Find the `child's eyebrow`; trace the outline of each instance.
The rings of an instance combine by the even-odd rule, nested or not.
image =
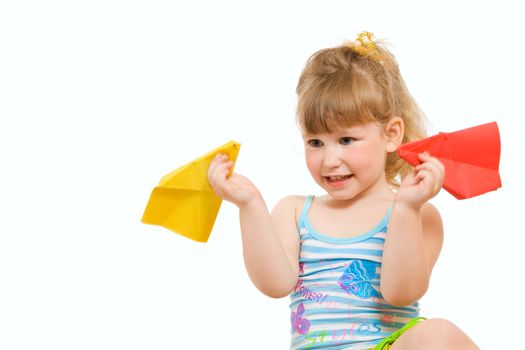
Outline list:
[[[302,134],[302,138],[305,139],[313,138],[317,138],[321,136],[321,134]]]
[[[338,135],[353,134],[360,133],[362,132],[364,128],[362,126],[356,125],[357,126],[348,127],[344,129],[338,130],[333,132],[333,134]]]
[[[310,138],[317,138],[329,136],[335,136],[340,137],[362,133],[364,129],[364,127],[360,125],[353,125],[355,126],[351,126],[344,128],[337,129],[330,132],[310,133],[304,133],[301,135],[303,139]]]

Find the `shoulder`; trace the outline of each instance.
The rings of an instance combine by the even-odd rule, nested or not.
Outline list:
[[[436,207],[430,203],[426,202],[421,209],[421,214],[422,222],[424,227],[439,229],[443,232],[443,225],[440,213]]]
[[[300,195],[289,195],[282,198],[277,202],[276,207],[279,206],[288,206],[300,204],[301,206],[303,205],[306,198],[306,196]]]
[[[300,211],[303,206],[306,199],[306,196],[298,195],[290,195],[282,198],[277,202],[273,209],[274,211],[277,210],[279,211],[284,210],[290,210],[294,209]]]
[[[297,195],[290,195],[282,198],[277,202],[272,211],[272,216],[280,216],[285,215],[289,217],[294,217],[296,222],[300,214],[303,206],[307,196]]]

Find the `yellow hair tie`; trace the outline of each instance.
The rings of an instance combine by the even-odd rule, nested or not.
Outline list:
[[[379,50],[375,39],[373,33],[365,31],[359,33],[356,39],[357,40],[345,42],[345,45],[350,48],[357,53],[362,56],[368,57],[375,58],[381,63],[379,59],[380,55],[379,56],[380,51]]]

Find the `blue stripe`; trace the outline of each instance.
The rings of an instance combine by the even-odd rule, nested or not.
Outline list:
[[[302,252],[312,252],[322,254],[331,254],[344,253],[348,255],[363,255],[378,256],[382,256],[383,252],[382,250],[378,249],[351,248],[329,248],[313,246],[303,245],[302,244],[301,249]],[[330,257],[326,255],[327,260]]]
[[[384,245],[385,239],[386,238],[377,237],[377,235],[371,237],[366,240],[366,243],[370,244],[383,245]],[[310,232],[307,231],[301,235],[301,244],[306,244],[304,243],[310,240],[315,241],[320,241],[314,237],[316,236],[311,235]],[[357,242],[360,243],[365,243],[363,242]],[[354,243],[348,243],[351,244],[356,244]]]

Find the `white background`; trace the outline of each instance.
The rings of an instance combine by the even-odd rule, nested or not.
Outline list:
[[[501,168],[503,189],[461,202],[443,190],[433,201],[443,214],[446,230],[445,243],[427,295],[421,300],[422,316],[448,318],[465,330],[483,349],[503,349],[520,343],[524,306],[520,283],[523,265],[522,183],[523,169],[523,89],[525,56],[523,14],[512,1],[443,1],[435,2],[387,1],[237,1],[3,1],[0,6],[0,321],[0,349],[287,349],[289,341],[288,299],[268,299],[253,287],[243,267],[236,207],[224,202],[208,244],[198,244],[163,228],[139,223],[151,191],[162,175],[232,139],[243,143],[235,170],[253,179],[271,207],[286,194],[321,194],[304,167],[301,139],[294,123],[295,84],[307,57],[315,51],[355,37],[359,31],[368,30],[388,41],[411,91],[433,124],[429,132],[452,131],[496,120],[502,137]]]

